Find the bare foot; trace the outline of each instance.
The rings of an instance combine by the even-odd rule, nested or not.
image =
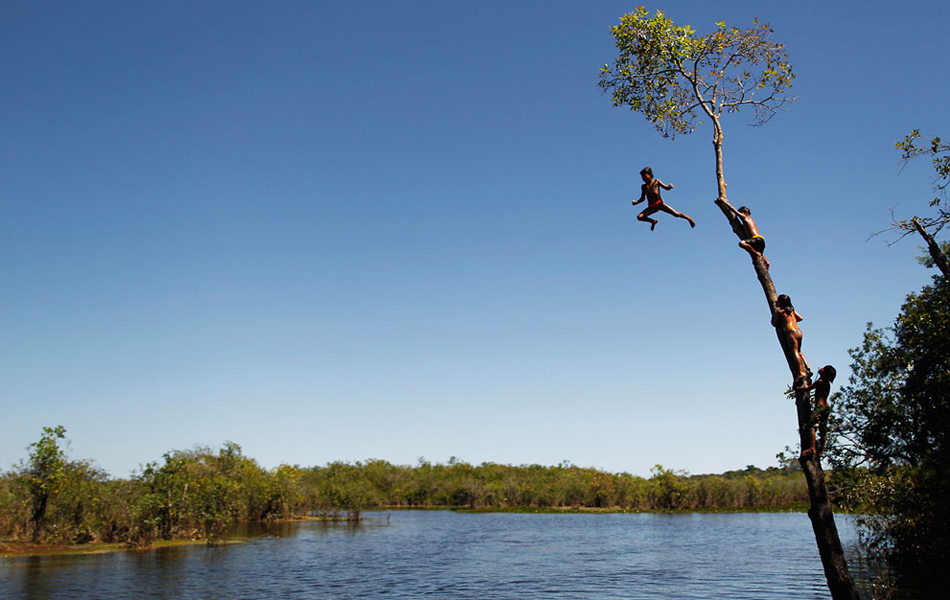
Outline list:
[[[688,217],[687,218],[688,222],[689,221],[691,228],[695,228],[696,224],[694,220],[692,218]]]
[[[652,220],[651,223],[651,231],[653,231],[658,222],[658,220]]]
[[[801,458],[803,458],[810,459],[815,457],[815,450],[811,448],[810,448],[808,449],[807,449],[801,453]]]

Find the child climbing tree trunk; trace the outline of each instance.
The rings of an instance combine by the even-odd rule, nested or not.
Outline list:
[[[802,455],[799,460],[807,483],[810,502],[809,514],[826,578],[834,599],[857,599],[858,595],[845,559],[820,463],[820,457],[815,452],[810,456]],[[811,383],[810,374],[806,371],[802,382],[802,370],[795,349],[781,343],[793,380],[798,425],[800,436],[800,445],[803,450],[812,445],[812,409],[808,387]],[[753,266],[774,317],[779,305],[778,297],[763,258],[753,257]],[[728,202],[718,198],[717,203],[729,219],[730,213],[724,206]]]
[[[613,103],[642,113],[666,137],[690,133],[698,127],[702,116],[712,122],[717,188],[717,204],[740,241],[748,241],[750,227],[728,201],[723,166],[723,129],[719,118],[725,113],[752,111],[756,123],[766,123],[783,104],[793,99],[788,94],[794,76],[783,45],[770,41],[772,28],[755,20],[751,29],[727,28],[724,22],[716,23],[713,33],[699,38],[689,26],[677,26],[659,10],[652,18],[643,6],[625,16],[611,30],[620,54],[613,65],[603,65],[600,75],[600,88],[611,92]],[[813,454],[799,458],[808,486],[811,507],[809,514],[829,588],[835,600],[856,600],[858,595],[845,561],[819,459]],[[801,352],[801,333],[797,327],[797,312],[779,301],[766,259],[760,252],[750,252],[754,270],[764,292],[795,387],[797,417],[803,450],[811,441],[812,409],[808,390],[811,374]]]

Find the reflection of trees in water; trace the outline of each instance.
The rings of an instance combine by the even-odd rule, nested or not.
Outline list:
[[[360,524],[305,521],[244,530],[255,535],[245,543],[209,547],[202,544],[100,555],[25,558],[2,566],[0,597],[11,600],[66,598],[165,598],[183,600],[214,598],[318,598],[335,599],[378,596],[476,598],[499,597],[533,600],[553,597],[629,597],[630,590],[650,590],[650,597],[733,597],[737,589],[762,600],[780,600],[821,588],[822,574],[810,562],[809,532],[800,526],[808,520],[802,513],[740,514],[462,514],[450,511],[367,512]],[[847,549],[852,545],[850,528],[841,526]]]

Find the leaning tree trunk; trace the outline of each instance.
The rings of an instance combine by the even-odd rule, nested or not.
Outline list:
[[[858,600],[859,598],[853,579],[849,572],[835,522],[819,458],[814,455],[807,458],[802,456],[799,460],[806,479],[810,502],[809,517],[811,521],[828,586],[834,600]],[[745,238],[743,226],[736,217],[728,202],[725,192],[726,188],[722,165],[722,131],[717,119],[713,119],[715,131],[713,143],[715,148],[717,181],[719,193],[716,203],[728,220],[735,234],[741,239]],[[812,413],[809,393],[796,388],[795,393],[799,429],[802,450],[811,444]],[[767,299],[771,314],[775,313],[777,294],[768,270],[762,257],[757,255],[753,260],[754,269]],[[793,351],[783,342],[784,338],[780,333],[779,340],[793,378],[798,377],[799,363]],[[806,384],[811,384],[810,375]]]
[[[950,262],[938,244],[921,223],[918,218],[915,217],[910,220],[914,228],[927,244],[929,253],[935,264],[949,281],[950,279]]]

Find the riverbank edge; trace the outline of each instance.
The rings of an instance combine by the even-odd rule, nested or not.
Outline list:
[[[240,544],[247,542],[245,538],[236,537],[223,540],[217,540],[212,544],[208,544],[208,540],[204,538],[165,540],[155,540],[150,545],[142,547],[136,547],[120,542],[111,543],[93,542],[82,544],[44,544],[22,541],[0,540],[0,559],[9,559],[17,557],[48,556],[90,555],[117,552],[144,552],[160,548],[197,545],[212,545],[216,546]],[[304,516],[291,519],[285,519],[273,521],[287,523],[312,521],[328,523],[330,522],[353,523],[349,518],[337,516]]]
[[[0,558],[7,559],[20,557],[47,556],[90,555],[130,551],[128,552],[145,551],[161,548],[206,544],[206,540],[199,539],[195,540],[159,540],[145,548],[134,548],[122,543],[103,543],[95,542],[84,544],[39,544],[27,542],[0,540]],[[241,538],[219,542],[220,545],[229,545],[245,543]]]
[[[364,512],[377,512],[419,510],[446,510],[467,514],[500,513],[531,514],[641,514],[740,513],[806,513],[808,508],[806,504],[777,507],[761,507],[702,509],[660,509],[638,510],[585,507],[547,507],[474,508],[464,507],[376,507]],[[140,552],[161,548],[208,544],[206,539],[190,539],[188,540],[157,540],[148,547],[140,548],[131,547],[121,543],[53,544],[35,544],[31,542],[0,540],[0,558],[8,559],[17,557],[87,555],[117,552]],[[279,522],[299,522],[303,521],[353,523],[344,519],[328,519],[320,517],[306,517],[286,520]],[[229,545],[245,543],[241,537],[216,542],[216,545]]]

